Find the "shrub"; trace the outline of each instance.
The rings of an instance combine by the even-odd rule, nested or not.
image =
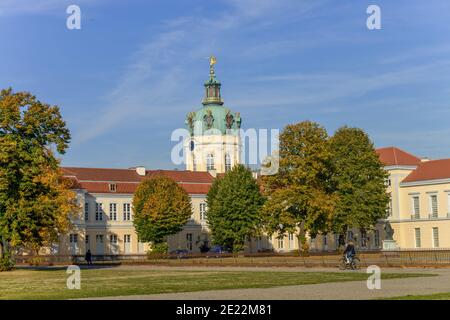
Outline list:
[[[162,242],[162,243],[153,244],[151,248],[147,253],[147,258],[150,259],[159,259],[166,258],[168,253],[168,245],[166,242]]]
[[[167,254],[168,252],[168,246],[167,242],[161,242],[163,243],[158,243],[153,245],[152,248],[152,253]]]
[[[0,259],[0,272],[5,271],[9,271],[14,269],[14,263],[9,254],[3,254],[5,255],[1,258]]]
[[[34,257],[29,260],[29,265],[32,266],[38,266],[42,264],[43,260],[42,258],[38,257]]]

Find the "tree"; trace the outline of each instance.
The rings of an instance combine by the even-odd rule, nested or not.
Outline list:
[[[348,229],[355,227],[362,229],[372,229],[379,219],[386,218],[387,206],[389,201],[389,197],[386,192],[385,182],[388,176],[381,163],[372,143],[367,135],[363,130],[356,128],[342,127],[336,131],[334,135],[330,140],[330,144],[333,157],[333,175],[331,180],[333,187],[335,193],[339,199],[336,205],[335,215],[333,221],[333,231],[338,234],[343,235],[344,239]]]
[[[307,232],[313,237],[320,232],[327,232],[331,225],[332,216],[336,199],[330,187],[331,169],[331,153],[328,142],[327,131],[317,123],[306,121],[286,126],[280,135],[279,170],[277,174],[263,177],[262,182],[263,190],[268,199],[264,207],[264,223],[267,234],[277,233],[282,236],[287,232],[296,234],[299,240],[300,249],[307,250],[306,237]]]
[[[64,154],[70,140],[70,134],[60,114],[58,107],[42,103],[29,93],[23,92],[13,93],[12,89],[0,90],[0,233],[1,239],[0,243],[2,257],[9,256],[11,248],[20,247],[29,247],[36,252],[44,245],[48,245],[57,239],[58,235],[66,231],[69,226],[69,214],[76,211],[75,195],[70,189],[72,182],[64,178],[59,168],[59,161],[55,158],[53,149],[60,154]]]
[[[207,195],[208,215],[208,224],[211,231],[213,242],[218,245],[222,245],[231,248],[233,252],[238,252],[243,250],[245,245],[245,241],[258,234],[261,224],[261,210],[264,200],[260,192],[259,187],[252,175],[251,171],[242,165],[236,165],[220,179],[216,179]]]
[[[133,197],[133,205],[135,213],[133,222],[137,233],[142,241],[153,243],[153,247],[163,246],[167,240],[167,236],[175,234],[182,230],[183,226],[185,225],[192,214],[192,210],[190,198],[184,189],[173,180],[165,176],[156,176],[142,181],[136,190]]]

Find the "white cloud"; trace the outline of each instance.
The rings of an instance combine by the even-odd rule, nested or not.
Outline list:
[[[450,60],[443,60],[430,63],[426,63],[421,65],[407,66],[395,71],[378,71],[377,73],[357,74],[353,73],[295,74],[270,75],[257,77],[256,81],[273,83],[273,86],[267,86],[269,89],[257,95],[247,95],[243,97],[239,97],[233,102],[242,107],[281,106],[291,105],[300,106],[309,106],[320,103],[333,101],[337,99],[353,97],[360,97],[377,90],[404,85],[410,85],[420,83],[427,83],[432,79],[437,80],[437,79],[450,81]]]
[[[197,87],[196,93],[197,100],[192,102],[191,108],[185,99],[189,99],[188,93],[191,89],[193,67],[203,60],[205,65],[205,78],[207,74],[207,58],[211,53],[218,54],[224,50],[227,37],[232,38],[233,32],[237,32],[246,25],[266,21],[268,16],[272,18],[284,19],[286,15],[280,15],[281,11],[286,10],[289,4],[297,3],[297,7],[306,10],[313,1],[304,1],[300,4],[293,0],[284,1],[268,0],[238,0],[225,3],[231,4],[230,8],[217,16],[206,18],[202,16],[182,16],[164,23],[164,31],[154,36],[131,55],[129,63],[114,89],[105,95],[106,102],[102,112],[84,126],[75,130],[73,142],[77,144],[88,141],[115,128],[125,117],[129,124],[144,118],[157,123],[161,121],[161,117],[178,112],[185,114],[200,101],[201,88]]]

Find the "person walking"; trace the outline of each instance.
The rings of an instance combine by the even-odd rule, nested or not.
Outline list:
[[[88,249],[87,253],[86,251],[85,259],[88,265],[92,265],[92,255],[90,249]]]

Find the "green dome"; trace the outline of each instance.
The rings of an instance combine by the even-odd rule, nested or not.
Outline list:
[[[197,111],[189,113],[187,117],[186,123],[191,133],[199,134],[203,134],[207,130],[211,129],[215,129],[219,130],[222,134],[226,134],[228,128],[233,131],[240,128],[241,120],[239,113],[235,113],[230,110],[222,105],[216,104],[208,104],[203,107]]]

